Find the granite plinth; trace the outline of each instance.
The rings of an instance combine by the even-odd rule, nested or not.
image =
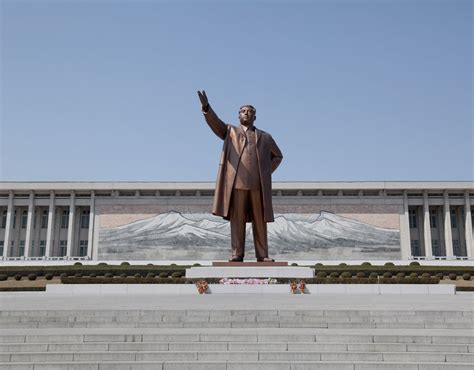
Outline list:
[[[213,261],[212,266],[223,267],[227,267],[231,266],[238,267],[260,267],[265,266],[267,267],[288,266],[288,262],[237,262],[217,261]]]
[[[186,278],[310,278],[314,277],[314,270],[309,267],[277,266],[259,266],[232,266],[220,267],[216,266],[210,267],[192,267],[186,270]]]

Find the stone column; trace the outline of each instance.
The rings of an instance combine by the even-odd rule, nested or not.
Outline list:
[[[74,232],[75,210],[75,193],[73,190],[70,195],[69,215],[68,222],[67,242],[66,257],[69,259],[72,255],[74,239]]]
[[[91,195],[90,212],[89,216],[89,220],[88,241],[88,246],[87,253],[88,259],[92,259],[93,240],[94,236],[94,230],[95,208],[95,192],[93,191],[92,190]]]
[[[400,215],[400,234],[401,252],[401,256],[402,260],[408,260],[411,255],[411,244],[410,235],[409,216],[409,212],[407,191],[404,191],[403,196],[403,214]]]
[[[444,194],[444,233],[445,241],[446,255],[447,259],[452,258],[453,258],[454,254],[453,252],[452,233],[450,210],[449,197],[447,191],[445,191]]]
[[[429,204],[427,191],[424,191],[423,198],[424,198],[424,202],[423,206],[424,210],[424,220],[423,225],[424,233],[425,255],[426,258],[432,258],[432,251],[431,232],[430,219],[429,208]]]
[[[5,258],[9,256],[9,252],[11,243],[12,223],[13,211],[14,213],[13,204],[13,199],[14,195],[12,190],[11,192],[10,190],[9,195],[7,213],[6,225],[5,232],[4,245],[3,254],[3,258]]]
[[[27,226],[26,230],[25,247],[24,257],[27,258],[30,256],[31,243],[32,237],[33,224],[34,210],[34,193],[30,192],[28,207]]]
[[[469,191],[466,191],[464,195],[465,201],[465,222],[464,226],[465,232],[465,236],[467,256],[468,258],[472,258],[474,255],[474,248],[472,228],[471,207],[470,202]]]
[[[55,205],[55,195],[54,191],[51,191],[50,194],[49,210],[48,215],[47,236],[45,252],[45,257],[46,259],[50,257],[51,257],[52,240],[53,236],[54,227]]]

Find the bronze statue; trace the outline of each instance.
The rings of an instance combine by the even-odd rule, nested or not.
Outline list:
[[[240,108],[239,115],[240,125],[237,127],[230,124],[226,124],[218,117],[209,104],[205,91],[198,91],[203,113],[206,121],[214,133],[224,141],[219,165],[212,213],[231,222],[231,237],[232,255],[228,262],[243,262],[245,251],[245,238],[246,222],[252,222],[252,227],[256,257],[258,262],[274,262],[268,255],[267,228],[266,222],[274,222],[272,202],[272,192],[271,175],[281,163],[283,156],[271,135],[255,127],[256,111],[252,105],[244,105]]]

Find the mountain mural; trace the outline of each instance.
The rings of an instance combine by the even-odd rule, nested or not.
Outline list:
[[[99,229],[99,259],[108,260],[226,260],[230,255],[230,223],[221,218],[210,214],[198,213],[183,213],[172,211],[117,227]],[[280,260],[349,259],[400,259],[400,238],[398,230],[381,228],[325,211],[318,214],[276,214],[274,223],[268,223],[268,239],[270,256]],[[255,258],[251,228],[251,224],[247,224],[246,251],[246,259]]]

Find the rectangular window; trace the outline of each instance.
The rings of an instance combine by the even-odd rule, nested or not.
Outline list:
[[[458,223],[457,220],[457,215],[455,210],[451,210],[450,212],[451,226],[453,228],[457,228]]]
[[[41,257],[45,255],[46,240],[45,242],[45,240],[41,240],[40,243],[39,252],[39,256],[41,256]]]
[[[25,240],[20,240],[19,247],[19,251],[18,256],[24,256],[25,246]]]
[[[66,229],[64,228],[68,228],[69,216],[69,211],[67,210],[63,210],[61,218],[61,228]]]
[[[35,255],[34,250],[35,242],[33,239],[31,242],[31,256],[34,256]]]
[[[441,256],[441,249],[439,241],[440,240],[434,239],[432,241],[432,252],[434,256]]]
[[[82,257],[87,255],[87,252],[88,240],[82,240],[80,241],[79,256],[81,256]]]
[[[1,223],[1,228],[4,229],[6,228],[7,213],[6,209],[5,211],[3,211]]]
[[[60,240],[59,255],[62,257],[66,256],[67,250],[67,240]]]
[[[454,256],[460,256],[462,255],[460,241],[458,240],[453,240],[453,252]]]
[[[437,228],[437,211],[435,210],[430,210],[430,222],[431,228]]]
[[[410,210],[409,211],[409,220],[410,228],[413,229],[417,228],[417,217],[416,210],[412,210],[414,209]]]
[[[4,245],[4,241],[0,241],[0,256],[3,256]]]
[[[15,209],[13,217],[13,229],[15,229],[16,225],[16,218],[17,212]]]
[[[28,213],[26,210],[22,212],[21,224],[21,228],[25,229],[27,226],[27,221]]]
[[[48,212],[47,210],[43,210],[41,221],[41,228],[43,228],[43,229],[48,227]]]
[[[420,256],[419,240],[411,240],[411,250],[412,256]]]
[[[82,212],[81,219],[81,228],[89,228],[89,220],[90,212],[89,210],[85,210]]]

